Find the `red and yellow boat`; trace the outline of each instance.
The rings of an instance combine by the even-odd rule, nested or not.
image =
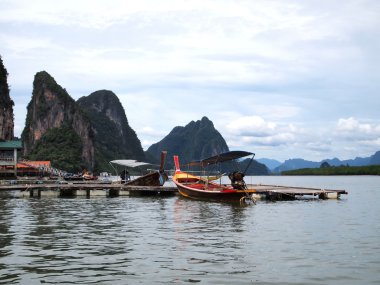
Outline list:
[[[179,160],[178,156],[174,156],[175,170],[173,177],[173,181],[177,187],[179,192],[182,196],[190,198],[214,201],[240,201],[240,202],[248,200],[255,202],[253,195],[257,191],[253,189],[248,189],[244,181],[244,172],[235,171],[228,175],[231,181],[231,184],[223,184],[210,181],[207,179],[180,170]],[[209,165],[240,158],[255,154],[243,151],[230,151],[197,162],[200,166],[204,167]]]

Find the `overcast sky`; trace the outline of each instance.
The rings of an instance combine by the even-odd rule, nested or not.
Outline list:
[[[265,157],[280,160],[299,157],[310,160],[338,157],[344,159],[371,155],[380,149],[380,0],[311,0],[305,1],[211,0],[87,1],[36,1],[0,0],[0,55],[9,74],[8,80],[15,105],[15,135],[20,136],[25,123],[26,107],[31,98],[34,75],[44,69],[75,99],[101,89],[113,90],[123,104],[130,125],[135,130],[145,149],[165,136],[176,126],[182,126],[207,116],[223,136],[232,150],[240,149],[255,152],[257,158]]]

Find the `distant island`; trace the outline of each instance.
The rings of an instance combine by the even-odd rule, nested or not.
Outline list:
[[[324,163],[328,163],[329,166],[333,166],[337,167],[342,166],[349,166],[353,167],[362,166],[376,165],[380,165],[380,151],[378,151],[372,155],[368,157],[357,157],[353,159],[341,160],[337,158],[329,159],[325,159],[321,161],[311,161],[300,158],[292,158],[287,160],[283,163],[277,166],[274,164],[268,164],[263,158],[260,162],[265,164],[273,172],[271,173],[279,174],[284,172],[289,171],[300,169],[306,169],[318,168]]]
[[[380,165],[369,165],[367,166],[332,166],[316,168],[307,168],[285,171],[281,172],[281,175],[289,175],[287,176],[294,175],[350,175],[380,175]]]

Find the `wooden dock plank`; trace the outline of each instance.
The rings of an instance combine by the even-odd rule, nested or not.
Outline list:
[[[12,185],[0,185],[0,191],[21,191],[24,197],[29,193],[31,197],[49,196],[68,197],[73,197],[85,196],[89,197],[96,196],[105,196],[116,197],[121,196],[156,195],[176,195],[178,191],[176,187],[148,186],[133,186],[118,184],[110,184],[98,183],[100,184],[91,183],[79,184],[77,183],[73,184],[70,183],[66,184],[46,184]],[[52,195],[51,192],[56,192],[58,195]]]
[[[249,188],[256,190],[258,195],[263,195],[268,199],[283,200],[290,199],[294,199],[297,197],[308,196],[317,197],[321,199],[335,199],[339,198],[343,194],[349,194],[344,190],[338,190],[324,189],[304,187],[298,187],[275,185],[265,185],[259,184],[257,185],[248,185]]]
[[[282,193],[303,194],[310,194],[331,193],[335,193],[346,194],[348,193],[344,190],[321,189],[320,188],[298,187],[291,186],[269,185],[263,185],[260,184],[256,185],[248,185],[248,188],[256,189],[259,192],[263,192],[267,191],[274,192]]]

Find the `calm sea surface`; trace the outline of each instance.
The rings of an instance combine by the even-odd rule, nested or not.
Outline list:
[[[380,177],[371,176],[349,177],[256,177],[247,179],[247,183],[256,183],[342,189],[350,192],[339,200],[305,200],[273,202],[260,201],[254,206],[241,206],[233,204],[196,201],[176,197],[71,198],[12,198],[4,193],[0,193],[0,284],[187,284],[191,283],[206,284],[380,284]]]

